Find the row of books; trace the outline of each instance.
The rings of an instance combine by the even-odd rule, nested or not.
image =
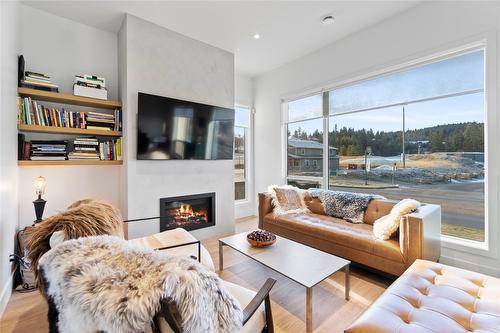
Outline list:
[[[49,108],[45,107],[29,97],[18,97],[18,120],[19,124],[57,127],[108,130],[122,131],[122,117],[121,110],[115,110],[113,114],[109,114],[96,112],[80,112],[68,111],[63,109]]]
[[[59,87],[51,82],[50,76],[40,73],[26,71],[20,81],[20,86],[22,87],[41,90],[55,92],[59,92]]]
[[[118,140],[113,140],[99,143],[99,156],[101,160],[122,160],[121,139],[116,139]]]
[[[121,149],[121,139],[100,142],[95,138],[75,138],[73,141],[73,149],[69,152],[68,142],[61,140],[40,140],[24,141],[24,136],[19,138],[19,154],[18,158],[21,160],[106,160],[122,160]]]

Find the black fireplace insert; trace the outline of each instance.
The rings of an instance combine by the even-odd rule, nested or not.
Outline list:
[[[160,232],[180,227],[189,230],[194,230],[216,225],[215,224],[215,192],[209,193],[172,197],[164,198],[160,198]]]

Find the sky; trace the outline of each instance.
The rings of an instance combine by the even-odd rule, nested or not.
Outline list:
[[[334,123],[339,128],[345,127],[357,129],[372,129],[376,131],[396,131],[402,129],[402,106],[348,114],[339,114],[352,110],[361,110],[386,105],[402,104],[411,101],[427,99],[436,96],[448,96],[453,94],[466,92],[466,95],[438,99],[432,101],[409,104],[405,107],[406,129],[413,129],[431,127],[438,125],[468,122],[484,122],[484,92],[476,92],[484,90],[484,50],[476,50],[462,55],[404,70],[333,90],[329,95],[329,112],[335,116],[330,117],[330,129],[334,129]],[[322,94],[312,96],[289,102],[289,121],[304,119],[309,119],[322,116]],[[289,124],[290,133],[299,127],[310,133],[317,129],[322,131],[322,118],[298,123]]]
[[[483,123],[485,114],[484,105],[484,93],[473,94],[407,105],[405,108],[406,122],[406,129],[408,130],[446,124],[469,122],[478,122]],[[345,127],[357,129],[372,129],[375,131],[394,131],[401,130],[402,124],[402,106],[395,107],[335,116],[330,117],[330,131],[334,128],[335,123],[339,128]],[[317,129],[321,131],[323,124],[321,118],[312,120],[289,124],[289,131],[292,132],[299,127],[304,130],[310,133]]]

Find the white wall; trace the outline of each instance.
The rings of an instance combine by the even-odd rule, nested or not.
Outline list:
[[[25,57],[26,69],[46,73],[52,77],[52,81],[60,86],[60,92],[72,94],[72,84],[76,74],[93,74],[105,77],[109,100],[118,98],[117,35],[60,17],[22,4],[21,33],[21,52]],[[34,210],[32,202],[35,198],[33,182],[37,176],[44,176],[47,180],[46,193],[44,197],[47,201],[44,216],[49,216],[65,208],[74,201],[86,197],[92,197],[106,200],[120,208],[120,166],[78,166],[60,167],[25,167],[19,168],[19,220],[21,226],[30,225],[34,219]],[[53,140],[54,136],[27,134],[28,139],[35,137]]]
[[[496,225],[500,219],[498,213],[498,158],[500,154],[498,142],[495,132],[498,132],[496,74],[500,58],[496,50],[495,41],[499,46],[498,32],[500,25],[500,11],[498,2],[430,2],[424,3],[367,29],[336,42],[311,54],[255,79],[255,161],[256,191],[263,191],[270,184],[283,182],[281,161],[282,149],[280,119],[281,98],[340,82],[392,66],[446,50],[490,35],[488,71],[487,70],[489,92],[488,99],[489,143],[488,148],[490,153],[489,178],[489,207],[490,221]],[[443,248],[441,261],[460,266],[472,268],[488,273],[500,275],[500,253],[497,245],[499,229],[494,226],[489,253],[465,249],[476,254],[469,254],[453,246]]]
[[[253,142],[254,137],[253,132],[253,111],[251,112],[251,121],[249,133],[249,145],[246,146],[249,148],[246,161],[248,170],[246,178],[248,190],[246,199],[235,203],[235,218],[240,218],[255,215],[255,208],[256,196],[254,188],[254,165]],[[235,77],[235,104],[248,107],[253,110],[254,95],[253,86],[253,79],[247,76],[237,74]]]
[[[0,103],[0,113],[2,117],[0,124],[0,318],[11,295],[12,280],[11,275],[11,266],[9,262],[9,255],[14,252],[14,239],[18,224],[17,175],[17,131],[15,126],[16,122],[17,96],[17,57],[20,49],[19,40],[20,33],[19,28],[20,4],[12,2],[0,2],[0,31],[1,35],[0,54],[0,90],[1,94]]]
[[[120,50],[125,50],[125,57],[120,60],[120,72],[121,90],[126,90],[125,119],[126,124],[125,141],[125,166],[127,190],[127,217],[132,218],[159,216],[159,198],[173,196],[210,192],[216,192],[216,226],[194,231],[195,236],[202,238],[234,231],[234,189],[233,164],[232,160],[208,161],[136,161],[137,105],[137,93],[142,92],[226,107],[234,107],[234,59],[233,54],[181,35],[128,14],[119,34]],[[159,227],[157,222],[147,223],[129,224],[129,239],[157,232]]]
[[[22,32],[21,36],[22,50],[26,64],[26,70],[38,71],[50,75],[54,83],[59,85],[61,92],[72,94],[73,88],[74,76],[80,74],[93,74],[106,78],[106,85],[109,99],[116,99],[118,86],[117,67],[117,34],[92,27],[36,9],[26,5],[22,5]]]
[[[253,79],[247,76],[236,74],[235,77],[235,104],[251,107],[253,106],[253,102],[254,98],[253,93]]]

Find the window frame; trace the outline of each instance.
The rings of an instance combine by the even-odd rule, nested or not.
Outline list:
[[[285,96],[281,99],[282,105],[281,111],[282,143],[282,160],[286,161],[287,147],[287,126],[288,110],[286,106],[288,102],[320,93],[323,94],[323,118],[324,122],[323,133],[327,133],[329,127],[328,92],[334,90],[401,71],[448,59],[466,53],[484,49],[484,96],[484,133],[485,173],[484,180],[485,238],[484,243],[451,236],[441,235],[441,244],[445,255],[447,250],[458,251],[467,255],[477,255],[496,259],[500,258],[498,242],[500,238],[498,235],[500,222],[490,223],[495,219],[490,219],[491,215],[497,218],[499,211],[496,204],[491,205],[490,202],[497,202],[499,196],[498,192],[500,175],[497,170],[500,165],[498,156],[489,153],[500,139],[495,130],[499,117],[491,110],[496,110],[496,33],[490,33],[463,41],[453,48],[449,46],[447,48],[415,57],[411,60],[399,62],[391,66],[387,66],[375,71],[345,80],[328,84],[317,88]],[[323,135],[324,146],[323,187],[328,188],[328,163],[328,135]],[[288,181],[286,163],[282,163],[283,179],[284,183]],[[389,105],[383,108],[393,106]]]
[[[235,125],[234,128],[244,128],[244,137],[245,141],[244,152],[244,168],[245,190],[245,198],[237,200],[236,198],[234,199],[235,205],[240,205],[249,203],[253,200],[250,199],[253,192],[251,188],[252,180],[252,171],[253,173],[252,164],[252,141],[253,115],[252,108],[248,106],[241,104],[235,104],[233,107],[248,110],[249,114],[249,122],[248,127],[240,126]],[[234,171],[234,155],[233,157],[233,173]],[[236,180],[232,183],[236,184]]]

